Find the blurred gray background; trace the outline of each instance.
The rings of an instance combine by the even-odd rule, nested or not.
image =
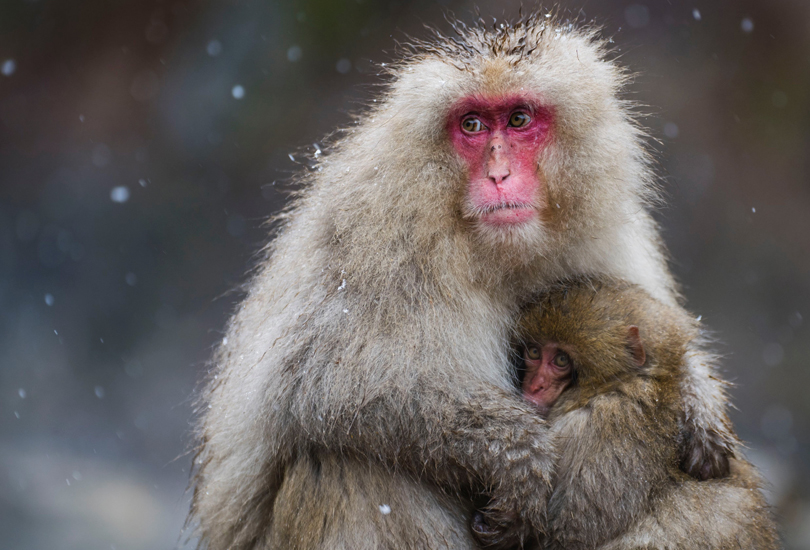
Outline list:
[[[180,533],[186,512],[192,399],[214,345],[267,233],[262,222],[285,202],[285,182],[324,134],[346,122],[378,82],[375,65],[395,57],[395,42],[410,34],[423,37],[425,22],[443,28],[446,10],[471,23],[474,5],[466,1],[288,0],[3,0],[0,4],[0,549],[153,549],[191,546]],[[691,309],[717,331],[728,377],[735,382],[733,418],[753,460],[764,470],[788,549],[810,548],[810,337],[810,108],[810,4],[804,0],[645,1],[583,0],[564,3],[568,16],[601,22],[626,64],[639,73],[629,94],[645,107],[669,204],[658,215]],[[516,16],[519,2],[478,1],[483,16]]]

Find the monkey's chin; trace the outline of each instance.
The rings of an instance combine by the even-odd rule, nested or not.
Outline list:
[[[493,223],[480,217],[476,219],[474,224],[476,239],[486,252],[485,257],[491,262],[486,262],[489,268],[498,271],[509,270],[530,264],[536,260],[538,256],[545,256],[550,244],[549,240],[550,236],[538,214],[534,211],[532,215],[527,217],[524,221],[507,223]],[[489,265],[492,261],[496,265]]]

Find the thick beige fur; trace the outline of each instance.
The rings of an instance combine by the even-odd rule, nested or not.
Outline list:
[[[648,157],[628,103],[618,98],[626,77],[593,33],[539,17],[494,29],[459,29],[460,35],[420,44],[391,70],[390,87],[302,180],[303,192],[282,217],[280,229],[227,330],[202,398],[192,520],[206,548],[472,548],[468,525],[472,495],[485,490],[499,498],[505,514],[516,510],[528,529],[541,528],[554,454],[545,423],[518,397],[508,366],[509,329],[527,297],[564,276],[598,273],[633,281],[662,301],[675,305],[679,299],[648,204],[653,195]],[[538,160],[538,173],[547,182],[549,202],[540,222],[519,230],[494,232],[466,216],[466,171],[446,139],[446,118],[451,104],[463,96],[522,92],[538,95],[554,114],[553,139]],[[684,381],[689,457],[713,456],[734,441],[725,424],[723,383],[713,378],[711,358],[695,348],[691,371]],[[381,516],[384,503],[392,512]]]

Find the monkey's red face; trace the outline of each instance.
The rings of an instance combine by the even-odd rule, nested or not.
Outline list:
[[[538,217],[546,205],[545,185],[538,173],[537,161],[539,152],[547,142],[551,127],[551,113],[536,101],[520,95],[495,97],[469,97],[458,102],[451,111],[448,128],[452,144],[467,166],[469,175],[469,186],[467,191],[468,215],[490,226],[512,226],[525,223]]]
[[[574,365],[569,355],[554,343],[548,343],[542,346],[536,345],[528,345],[524,350],[525,375],[522,387],[524,397],[536,405],[540,410],[542,414],[546,414],[562,393],[572,382]]]

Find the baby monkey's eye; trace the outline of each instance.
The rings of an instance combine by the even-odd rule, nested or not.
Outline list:
[[[553,361],[554,365],[560,368],[566,368],[571,364],[571,360],[568,354],[564,352],[560,352],[555,355],[552,361]]]
[[[519,111],[514,113],[510,116],[508,124],[511,127],[519,128],[528,125],[531,120],[531,118],[528,114],[524,112]]]
[[[528,358],[533,360],[540,359],[542,355],[541,350],[537,347],[532,346],[526,348],[526,355]]]
[[[464,119],[461,124],[463,130],[467,132],[474,133],[484,130],[485,126],[481,120],[475,117],[470,116]]]

